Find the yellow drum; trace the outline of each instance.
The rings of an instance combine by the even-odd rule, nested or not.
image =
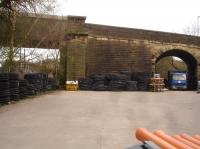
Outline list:
[[[78,89],[78,81],[66,81],[66,90],[69,91],[77,91]]]

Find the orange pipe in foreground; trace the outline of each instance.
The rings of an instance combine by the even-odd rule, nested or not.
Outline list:
[[[179,149],[194,149],[189,146],[181,142],[166,134],[162,131],[160,130],[158,130],[154,132],[155,135],[162,139],[171,144]]]
[[[181,134],[180,136],[189,141],[190,141],[195,144],[199,146],[200,148],[200,141],[186,134]]]
[[[141,141],[151,141],[158,145],[159,146],[163,149],[179,149],[177,148],[163,140],[155,135],[149,132],[144,128],[138,128],[136,131],[136,138]]]
[[[200,141],[200,136],[199,135],[195,135],[192,137]]]
[[[173,137],[178,140],[191,147],[195,149],[199,149],[199,146],[185,139],[178,135],[177,135],[173,136]]]

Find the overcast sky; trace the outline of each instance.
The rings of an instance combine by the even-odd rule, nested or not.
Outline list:
[[[184,28],[197,21],[197,16],[200,16],[200,0],[58,0],[58,8],[57,13],[61,15],[74,15],[87,16],[86,22],[90,23],[110,25],[116,26],[120,26],[136,28],[165,31],[172,32],[183,33]]]

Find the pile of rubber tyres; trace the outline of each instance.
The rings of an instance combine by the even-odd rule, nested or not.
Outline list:
[[[93,83],[94,81],[89,77],[87,78],[84,79],[84,78],[79,79],[79,89],[82,90],[92,90]],[[103,83],[103,85],[104,85],[104,84]]]
[[[30,74],[25,74],[25,77],[24,77],[28,82],[29,84],[33,85],[36,91],[36,92],[45,91],[46,89],[48,78],[48,74],[46,78],[46,74],[44,73],[28,73]]]
[[[25,74],[24,78],[26,79],[24,80],[27,80],[29,84],[33,85],[36,92],[40,92],[42,89],[42,79],[39,73],[31,73],[29,74]]]
[[[129,82],[128,77],[127,75],[118,73],[113,73],[115,74],[108,74],[107,76],[107,80],[108,78],[110,90],[115,91],[126,90],[126,83],[128,80]]]
[[[189,90],[193,90],[197,88],[198,84],[197,85],[198,80],[197,82],[198,78],[193,76],[188,76],[187,80],[188,78],[188,86]]]
[[[48,78],[46,89],[49,90],[54,90],[59,88],[59,83],[57,79],[53,78]]]
[[[145,91],[149,89],[149,85],[151,76],[151,73],[147,72],[136,72],[132,73],[132,80],[137,81],[138,90],[143,91]]]
[[[23,99],[29,96],[37,95],[35,94],[37,93],[35,87],[33,85],[29,84],[27,80],[21,80],[20,79],[19,84],[20,98]]]
[[[42,89],[41,87],[42,91],[46,91],[47,90],[48,82],[48,74],[46,73],[40,73],[41,80],[42,84]]]
[[[6,104],[10,102],[10,96],[9,81],[9,74],[7,73],[0,73],[0,104]]]
[[[82,90],[86,90],[105,91],[126,91],[124,90],[131,91],[138,91],[136,90],[144,91],[148,90],[149,80],[151,76],[151,74],[146,72],[137,72],[133,73],[127,72],[121,72],[117,73],[101,74],[94,74],[84,79],[80,79],[79,82],[79,89]]]
[[[26,74],[24,80],[19,80],[19,77],[17,73],[1,73],[0,71],[0,105],[8,104],[9,103],[13,101],[19,101],[17,100],[23,99],[30,96],[33,96],[40,92],[48,90],[53,90],[58,89],[59,85],[59,82],[56,80],[58,79],[48,78],[48,74],[44,73],[38,73]]]
[[[19,84],[19,78],[18,74],[14,73],[9,73],[9,82],[10,96],[11,101],[18,101],[20,99]]]

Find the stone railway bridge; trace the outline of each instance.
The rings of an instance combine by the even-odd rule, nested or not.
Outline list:
[[[195,88],[194,82],[198,79],[197,74],[200,69],[200,37],[191,36],[180,34],[171,33],[154,31],[128,28],[116,27],[92,24],[85,23],[86,17],[78,16],[69,16],[63,17],[47,15],[23,15],[18,17],[16,24],[15,37],[15,46],[19,47],[36,48],[53,48],[60,49],[61,53],[61,67],[60,72],[62,76],[63,80],[73,80],[86,77],[91,74],[115,72],[120,71],[139,71],[154,72],[156,63],[161,59],[168,56],[175,56],[181,58],[186,64],[188,68],[189,78],[189,84],[191,88]],[[0,20],[0,46],[8,46],[10,41],[10,31],[7,24]]]

